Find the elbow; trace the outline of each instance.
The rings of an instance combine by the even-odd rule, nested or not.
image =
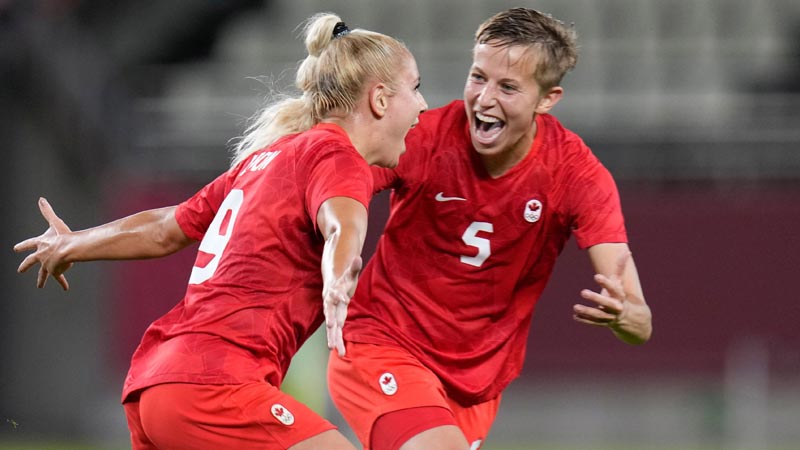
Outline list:
[[[342,217],[337,220],[333,220],[328,223],[325,228],[321,230],[323,236],[327,242],[354,239],[358,242],[363,243],[366,237],[366,222],[352,217]]]
[[[159,235],[154,238],[153,243],[153,247],[157,250],[153,253],[156,257],[169,255],[176,252],[184,247],[176,241],[172,240],[165,236]]]
[[[168,255],[176,252],[184,248],[190,244],[192,240],[182,234],[178,235],[175,233],[164,232],[158,234],[155,238],[154,246],[162,251],[159,252],[164,255]]]
[[[167,255],[178,251],[184,248],[193,241],[185,235],[175,220],[170,211],[161,217],[158,223],[158,227],[151,236],[152,240],[152,245],[156,248],[159,255]]]

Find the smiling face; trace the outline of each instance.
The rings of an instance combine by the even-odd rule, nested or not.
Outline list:
[[[534,47],[519,45],[498,45],[494,41],[476,44],[473,55],[473,62],[464,90],[464,100],[469,123],[472,143],[492,176],[501,175],[521,160],[529,151],[536,133],[535,115],[548,112],[561,97],[562,89],[557,86],[543,92],[534,77],[537,59],[537,51]]]
[[[399,160],[400,155],[405,152],[405,139],[407,132],[419,122],[419,115],[428,108],[423,96],[420,91],[420,76],[414,58],[409,54],[402,65],[402,67],[393,83],[393,94],[386,97],[387,101],[385,120],[386,121],[385,138],[389,141],[382,152],[381,160],[375,164],[385,167],[395,167]]]

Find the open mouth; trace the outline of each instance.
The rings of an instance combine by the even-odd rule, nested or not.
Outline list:
[[[501,133],[505,126],[505,122],[495,117],[486,115],[479,112],[475,112],[475,135],[477,139],[483,143],[490,143]]]

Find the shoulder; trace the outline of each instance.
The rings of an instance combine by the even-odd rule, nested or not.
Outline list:
[[[456,100],[444,106],[426,111],[419,116],[419,123],[412,129],[408,133],[405,140],[406,146],[406,152],[401,156],[399,165],[396,169],[396,173],[405,179],[413,173],[424,173],[429,162],[433,155],[441,152],[463,147],[464,142],[469,142],[469,136],[466,127],[466,118],[463,101]]]
[[[469,140],[467,120],[463,101],[457,100],[444,106],[427,111],[420,115],[419,124],[409,131],[406,140],[407,153],[403,156],[407,160],[417,157],[412,155],[429,154],[445,149],[460,148]]]
[[[599,164],[599,161],[590,148],[578,134],[564,126],[556,117],[549,114],[543,114],[538,117],[539,132],[543,134],[541,153],[544,163],[554,169],[583,169],[585,165]]]
[[[439,138],[451,132],[456,132],[466,125],[467,120],[465,115],[463,101],[459,100],[455,100],[447,105],[427,111],[421,114],[419,118],[419,124],[409,132],[409,137],[428,137]]]
[[[354,148],[348,136],[342,129],[335,125],[329,124],[319,124],[313,128],[298,135],[302,140],[305,145],[311,148],[322,150],[330,149],[334,151],[346,148]]]
[[[590,151],[588,147],[577,133],[565,127],[556,117],[549,114],[544,114],[539,116],[538,124],[540,131],[544,133],[546,146],[553,147],[561,154],[569,154],[575,152],[583,152]]]
[[[320,124],[309,130],[299,134],[292,145],[299,153],[298,160],[306,160],[311,163],[316,163],[320,161],[332,158],[341,159],[349,159],[361,161],[366,165],[366,161],[362,157],[355,148],[347,135],[342,129],[337,126],[328,124]]]

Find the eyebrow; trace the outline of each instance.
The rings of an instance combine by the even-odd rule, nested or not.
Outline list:
[[[523,81],[517,79],[511,78],[506,78],[500,78],[497,83],[504,83],[519,84]],[[482,75],[486,75],[486,72],[479,67],[474,64],[473,64],[469,71],[476,71],[481,73]]]

